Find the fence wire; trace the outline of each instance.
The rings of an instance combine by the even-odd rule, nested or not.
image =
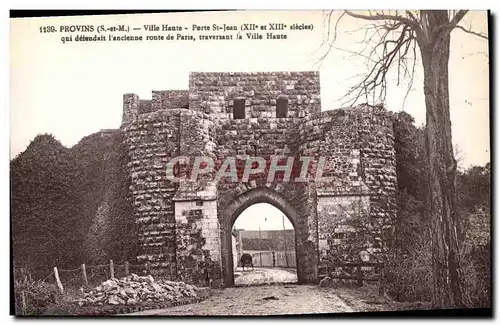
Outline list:
[[[38,291],[41,285],[47,285],[52,286],[53,290],[59,291],[55,270],[54,269],[35,278],[32,277],[31,273],[22,268],[13,268],[15,299],[15,309],[17,315],[28,315],[33,314],[40,303],[40,299]],[[71,296],[81,294],[80,289],[86,286],[85,278],[82,266],[69,269],[57,268],[57,273],[62,286],[64,296]],[[106,264],[92,265],[85,265],[85,272],[89,287],[95,287],[100,285],[111,278],[111,263]],[[117,264],[113,262],[113,274],[115,278],[121,278],[127,276],[127,268],[126,263]],[[145,265],[128,264],[128,274],[136,273],[135,274],[143,275],[147,272]]]
[[[77,268],[77,269],[66,270],[64,269],[58,270],[59,278],[64,289],[67,290],[73,289],[75,290],[79,288],[83,285],[83,281],[81,268]]]
[[[86,265],[86,270],[89,286],[97,286],[111,278],[110,264],[106,264],[104,265],[89,266],[87,267]]]
[[[143,275],[146,273],[146,269],[144,265],[129,264],[129,273],[132,274]]]

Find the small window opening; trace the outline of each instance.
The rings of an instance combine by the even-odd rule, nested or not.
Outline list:
[[[203,206],[203,201],[196,201],[196,206]]]
[[[234,100],[233,111],[233,118],[236,119],[245,119],[245,99],[236,99]]]
[[[287,117],[288,109],[288,100],[286,97],[282,96],[281,96],[277,99],[276,110],[276,117],[279,118],[283,118]]]

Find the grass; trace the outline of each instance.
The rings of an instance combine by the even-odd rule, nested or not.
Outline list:
[[[396,302],[386,295],[379,295],[377,286],[373,285],[366,285],[359,287],[354,284],[337,284],[330,287],[320,288],[322,290],[333,292],[338,295],[341,299],[355,311],[363,312],[378,311],[394,311],[417,310],[428,310],[432,308],[429,302],[415,302],[411,303],[405,302]]]

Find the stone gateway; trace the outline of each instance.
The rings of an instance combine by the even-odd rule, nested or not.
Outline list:
[[[297,274],[299,283],[318,283],[318,265],[335,255],[341,234],[350,230],[345,225],[348,218],[361,213],[356,207],[362,207],[365,216],[374,220],[392,220],[395,216],[396,167],[392,115],[382,107],[364,105],[332,110],[321,110],[319,72],[222,73],[194,72],[189,74],[189,90],[152,91],[152,100],[143,100],[134,94],[125,94],[123,100],[123,116],[121,130],[125,135],[125,144],[129,153],[130,191],[134,205],[134,215],[138,228],[141,253],[137,258],[140,263],[149,262],[153,274],[163,274],[183,281],[197,283],[209,280],[214,286],[230,286],[234,284],[232,242],[231,233],[235,220],[243,210],[256,203],[269,203],[282,211],[294,226],[295,232]],[[263,157],[267,162],[276,155],[299,158],[305,156],[315,158],[326,157],[323,174],[329,181],[285,182],[278,177],[269,182],[266,173],[251,175],[246,182],[233,182],[224,178],[213,182],[213,175],[201,174],[195,182],[187,178],[181,182],[171,182],[167,177],[167,164],[175,157],[210,157],[218,168],[229,157],[235,157],[239,169],[247,157]],[[189,173],[190,167],[179,163],[176,172],[180,175]],[[318,167],[312,162],[311,170]]]

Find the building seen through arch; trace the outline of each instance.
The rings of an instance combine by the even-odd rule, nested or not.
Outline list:
[[[278,209],[267,203],[257,203],[247,208],[238,216],[233,227],[232,249],[233,261],[233,271],[235,278],[245,274],[241,264],[241,258],[243,254],[248,254],[252,256],[252,262],[255,269],[264,269],[275,268],[288,271],[279,273],[277,277],[266,279],[265,276],[269,277],[270,273],[263,272],[262,278],[258,278],[259,274],[253,277],[258,285],[267,281],[278,282],[296,282],[296,264],[295,233],[293,226],[285,215]],[[245,282],[245,285],[252,284]],[[247,267],[245,271],[250,271]]]

